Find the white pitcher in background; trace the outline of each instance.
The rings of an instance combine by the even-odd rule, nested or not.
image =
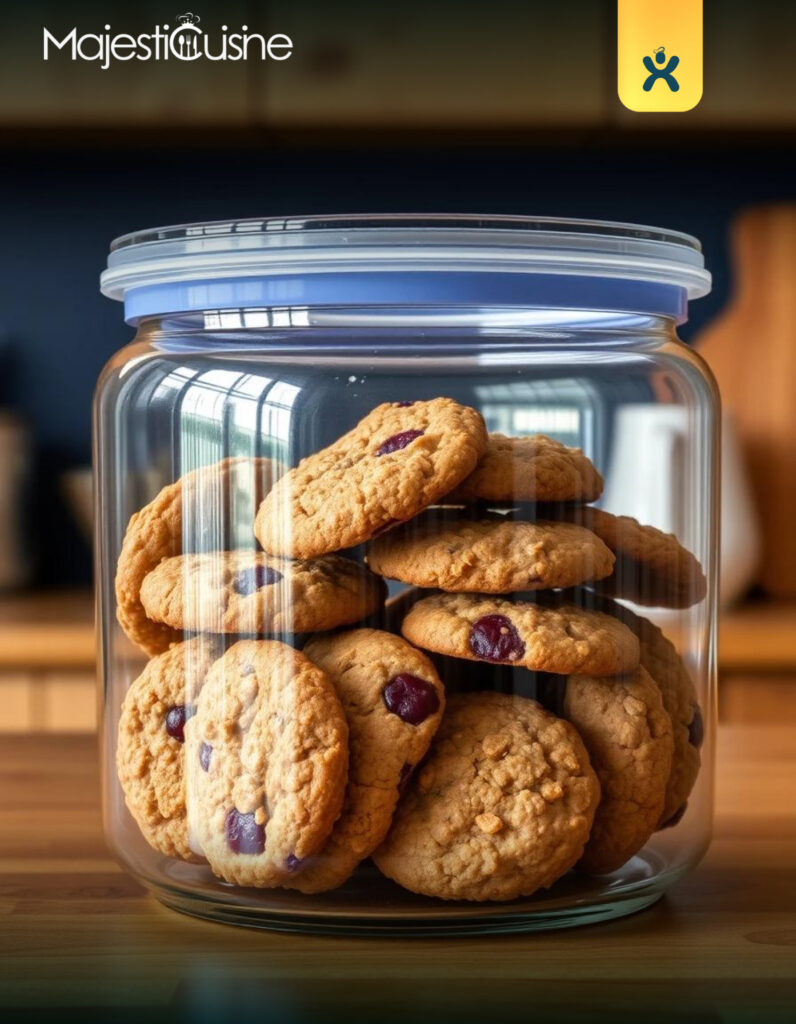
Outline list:
[[[688,550],[699,550],[701,538],[685,536],[678,512],[683,506],[682,487],[698,486],[698,481],[689,482],[684,462],[688,439],[688,410],[680,406],[635,404],[617,410],[609,473],[601,506],[610,512],[628,515],[677,536]],[[725,607],[743,595],[753,581],[760,554],[759,527],[750,486],[732,417],[725,412],[722,419],[720,582],[719,602]]]

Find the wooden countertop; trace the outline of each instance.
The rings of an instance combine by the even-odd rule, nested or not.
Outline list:
[[[91,668],[95,664],[96,652],[94,625],[94,603],[91,591],[82,589],[39,592],[5,596],[0,599],[0,668],[62,669]]]
[[[390,1022],[514,1020],[709,1021],[792,1021],[796,996],[796,732],[792,727],[722,726],[719,738],[716,837],[703,863],[654,907],[633,917],[571,931],[536,935],[458,939],[351,939],[255,932],[194,920],[162,908],[116,865],[104,849],[98,808],[97,758],[91,736],[0,737],[0,1008],[70,1009],[79,1020],[216,1020],[290,1022],[345,1019]]]

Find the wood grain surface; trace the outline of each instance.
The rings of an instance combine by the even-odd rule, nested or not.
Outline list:
[[[720,729],[715,839],[703,863],[653,908],[623,920],[565,932],[525,936],[454,939],[374,939],[283,935],[239,929],[190,919],[160,907],[104,851],[98,805],[98,774],[94,740],[79,736],[13,736],[0,741],[0,1003],[4,1020],[50,1018],[149,1022],[153,1020],[315,1021],[495,1021],[499,1020],[792,1021],[796,997],[796,747],[793,728],[740,726]]]

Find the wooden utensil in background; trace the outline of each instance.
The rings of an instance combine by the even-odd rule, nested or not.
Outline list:
[[[733,227],[732,240],[735,270],[734,298],[724,313],[699,336],[695,346],[709,364],[718,381],[725,407],[733,414],[752,481],[763,537],[763,548],[758,580],[770,595],[781,598],[796,597],[796,349],[796,204],[753,208],[741,215]]]

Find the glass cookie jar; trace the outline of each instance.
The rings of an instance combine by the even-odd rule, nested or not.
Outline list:
[[[95,398],[95,438],[104,811],[108,841],[118,857],[164,904],[194,915],[283,930],[420,934],[534,930],[608,919],[646,907],[698,862],[710,839],[712,804],[719,399],[710,372],[675,332],[710,281],[697,240],[679,233],[632,225],[513,217],[359,216],[187,224],[131,234],[113,242],[101,290],[123,304],[136,337],[103,370]]]

